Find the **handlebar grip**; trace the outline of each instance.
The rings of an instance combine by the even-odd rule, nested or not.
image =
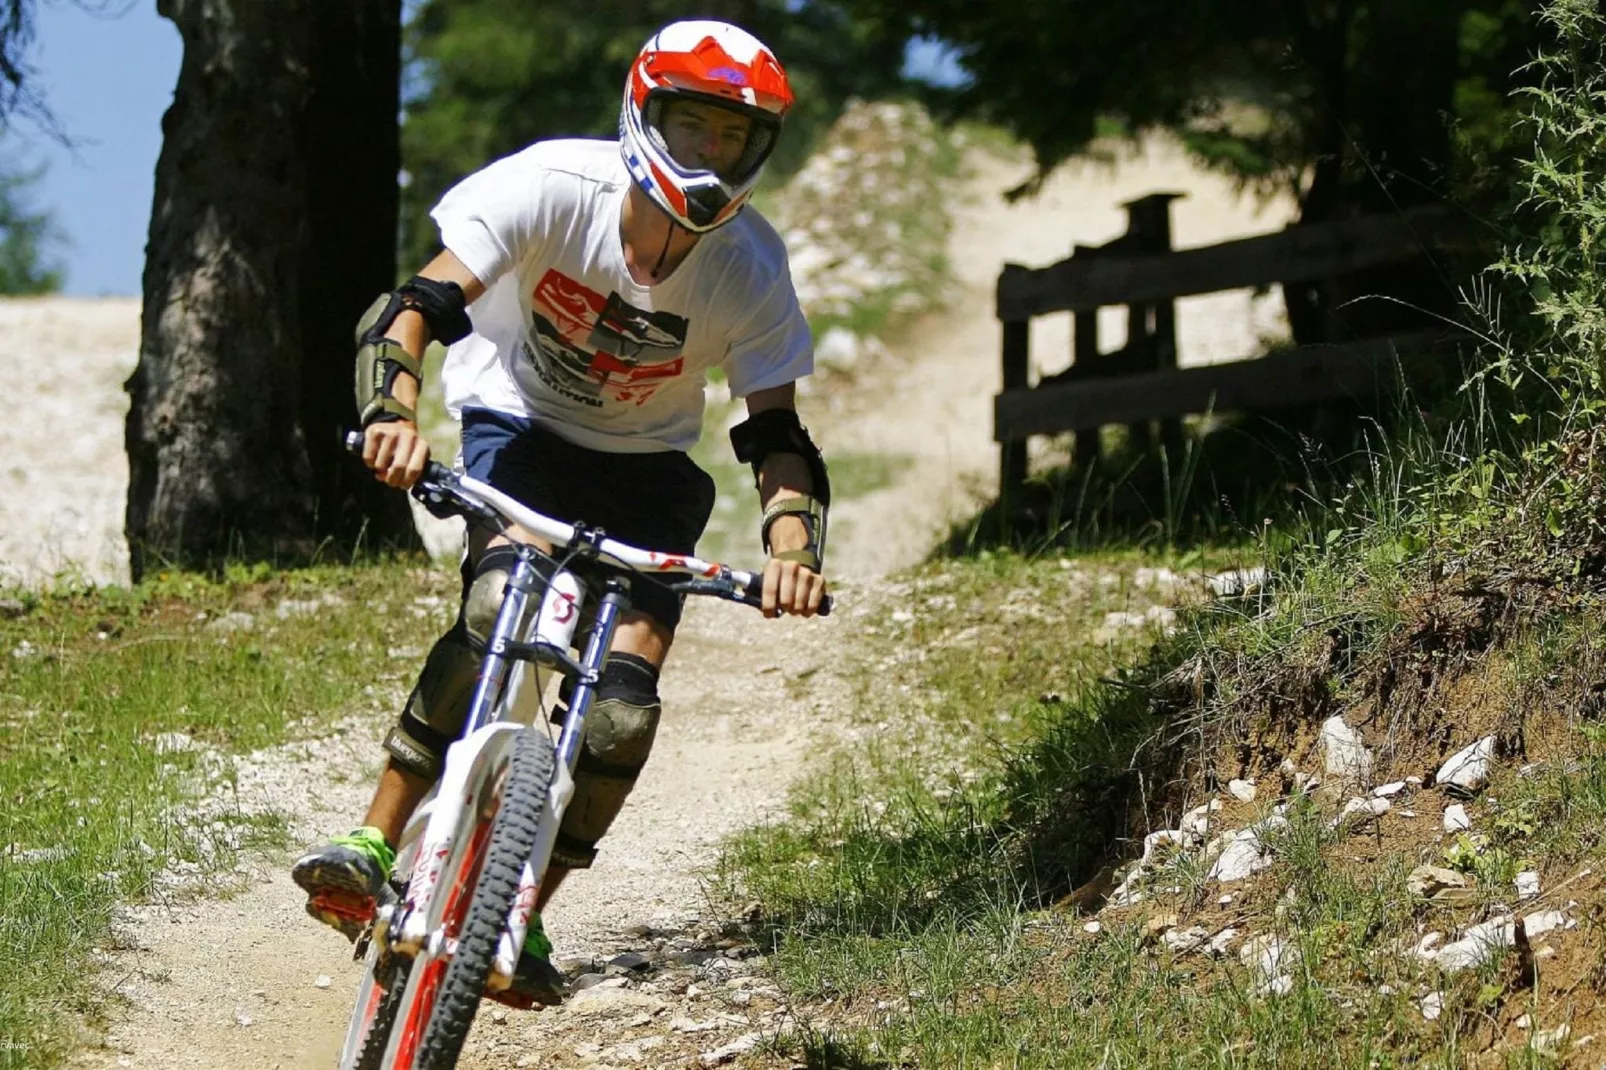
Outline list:
[[[756,608],[761,605],[763,592],[763,573],[754,573],[744,587],[744,601]],[[830,615],[834,602],[831,595],[827,594],[822,597],[820,605],[817,611],[817,615],[823,617]]]

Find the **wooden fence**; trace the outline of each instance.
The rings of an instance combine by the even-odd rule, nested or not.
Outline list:
[[[1457,243],[1465,232],[1445,209],[1422,209],[1396,215],[1290,227],[1278,232],[1193,249],[1172,250],[1168,204],[1182,194],[1156,193],[1125,204],[1129,222],[1127,233],[1103,246],[1076,246],[1071,257],[1040,270],[1006,263],[997,283],[997,314],[1002,324],[1002,392],[995,397],[994,438],[1000,445],[1000,497],[1009,501],[1027,478],[1027,439],[1033,435],[1075,431],[1077,457],[1096,452],[1100,426],[1125,423],[1147,440],[1149,421],[1160,420],[1162,440],[1169,448],[1181,444],[1180,416],[1216,410],[1245,410],[1368,395],[1389,379],[1396,354],[1422,349],[1429,332],[1284,350],[1266,358],[1186,368],[1177,365],[1174,300],[1181,297],[1276,283],[1314,282],[1421,256],[1427,250]],[[1031,318],[1067,310],[1073,314],[1072,365],[1065,371],[1030,384],[1028,360]],[[1099,352],[1097,309],[1114,305],[1127,306],[1127,343],[1120,351]]]

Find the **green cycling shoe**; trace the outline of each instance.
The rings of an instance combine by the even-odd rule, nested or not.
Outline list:
[[[567,980],[550,962],[553,946],[545,933],[540,913],[532,913],[523,948],[509,987],[500,993],[487,993],[488,998],[519,1009],[560,1004],[568,994]]]
[[[396,852],[377,828],[362,827],[311,850],[296,861],[291,870],[292,879],[308,893],[307,913],[332,927],[354,942],[373,917],[379,894],[394,867]]]

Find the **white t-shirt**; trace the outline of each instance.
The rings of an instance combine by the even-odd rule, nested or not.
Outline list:
[[[734,397],[794,381],[812,371],[812,343],[791,282],[784,243],[751,206],[723,226],[705,235],[668,277],[650,288],[635,284],[626,267],[618,226],[630,179],[614,140],[555,140],[540,143],[493,163],[450,189],[433,211],[444,244],[489,289],[468,310],[475,332],[449,349],[443,373],[446,402],[454,418],[466,407],[482,407],[533,418],[579,446],[613,452],[688,450],[700,437],[706,371],[722,365]]]

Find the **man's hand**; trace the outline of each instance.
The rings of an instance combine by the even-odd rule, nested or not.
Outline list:
[[[798,562],[778,560],[772,557],[766,564],[763,577],[762,611],[766,617],[780,617],[783,613],[807,617],[816,615],[826,588],[824,578]]]
[[[377,479],[389,486],[405,489],[410,487],[419,479],[430,456],[429,447],[414,423],[404,420],[390,420],[370,425],[364,432],[363,461],[374,472]]]
[[[762,611],[766,617],[780,617],[783,613],[808,617],[816,615],[826,587],[823,577],[798,561],[783,561],[771,556],[764,570]],[[774,523],[770,532],[772,554],[804,549],[807,545],[808,530],[802,521],[795,516],[783,516]]]

